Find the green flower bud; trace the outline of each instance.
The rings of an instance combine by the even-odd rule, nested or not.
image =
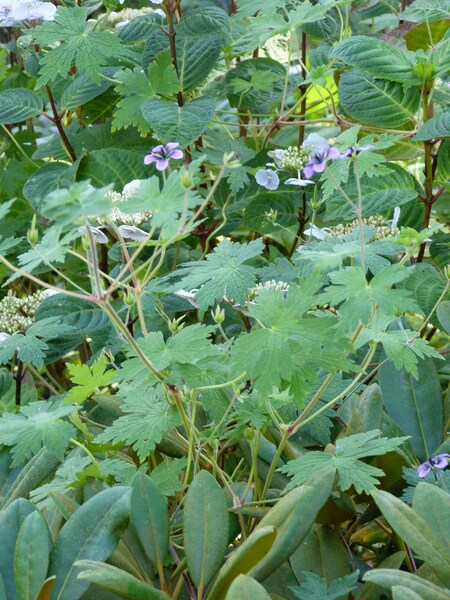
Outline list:
[[[193,177],[191,173],[186,169],[181,173],[180,178],[182,186],[186,189],[190,189],[192,187],[193,183]]]
[[[124,302],[127,306],[132,307],[135,303],[135,297],[131,288],[127,287],[126,291],[124,291],[122,297]]]
[[[217,306],[215,312],[211,311],[211,314],[213,319],[216,324],[220,325],[225,319],[225,311],[218,306]]]

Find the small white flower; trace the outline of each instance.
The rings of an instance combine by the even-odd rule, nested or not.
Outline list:
[[[60,293],[59,291],[52,289],[46,289],[41,292],[43,298],[47,298],[57,294],[62,293],[62,289]]]
[[[140,180],[136,179],[130,182],[124,186],[122,194],[129,194],[131,195],[135,193],[139,188],[144,180]]]
[[[148,237],[148,232],[145,231],[135,226],[127,225],[122,225],[117,228],[119,232],[124,239],[130,239],[136,241],[145,241]]]
[[[276,190],[279,185],[279,178],[276,172],[268,169],[261,169],[256,173],[255,178],[258,184],[270,190]]]
[[[163,0],[150,0],[150,3],[155,4],[161,5],[163,2]]]
[[[310,228],[304,231],[305,236],[313,237],[320,240],[324,240],[326,237],[326,232],[324,229],[320,229],[320,228],[313,224]]]
[[[0,0],[0,25],[8,27],[12,26],[17,23],[28,20],[53,20],[56,10],[56,6],[50,2],[43,2],[40,0]]]
[[[199,289],[194,289],[190,291],[184,290],[185,289],[181,289],[174,292],[175,295],[186,300],[197,309],[199,306],[198,302],[196,300],[196,293]]]
[[[95,241],[101,244],[105,244],[108,243],[108,238],[101,230],[101,229],[93,226],[89,226],[89,228]],[[82,235],[86,234],[87,232],[87,227],[85,226],[82,226],[78,227],[78,232]]]
[[[401,210],[398,206],[394,208],[393,218],[391,222],[392,229],[396,229],[398,224],[398,220],[399,220]]]
[[[281,163],[285,157],[286,155],[286,150],[282,149],[274,149],[276,150],[270,151],[267,154],[268,156],[274,159],[275,163],[274,167],[275,166],[279,168],[281,168]],[[268,167],[273,165],[270,163],[268,163]]]
[[[0,345],[4,343],[10,336],[11,338],[10,334],[9,334],[5,332],[0,332]]]
[[[290,185],[294,185],[302,187],[308,186],[306,185],[311,184],[315,183],[311,180],[303,180],[299,177],[295,178],[290,178],[286,180],[285,184]]]

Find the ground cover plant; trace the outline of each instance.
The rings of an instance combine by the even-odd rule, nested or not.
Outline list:
[[[450,598],[449,496],[450,336],[450,104],[450,0],[153,0],[0,0],[0,549],[0,600],[190,599],[195,600],[342,600],[442,600]]]

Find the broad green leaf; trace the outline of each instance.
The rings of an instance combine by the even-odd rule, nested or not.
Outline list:
[[[107,370],[108,364],[103,354],[90,367],[84,363],[80,365],[68,363],[67,368],[70,374],[70,379],[75,385],[68,392],[64,400],[64,404],[75,403],[80,404],[88,398],[100,387],[108,385],[115,372],[114,370]]]
[[[117,104],[112,123],[112,131],[115,131],[133,126],[137,128],[140,134],[143,135],[149,132],[150,128],[147,122],[144,118],[141,109],[144,102],[154,96],[155,92],[147,77],[139,68],[133,70],[127,69],[116,74],[115,78],[119,83],[114,90],[123,96]]]
[[[53,45],[57,42],[60,44],[49,49],[41,59],[41,67],[37,84],[41,87],[56,79],[59,75],[66,76],[72,66],[76,67],[78,73],[87,75],[94,83],[101,83],[101,67],[107,63],[112,58],[118,58],[124,54],[122,44],[118,36],[111,31],[93,31],[91,25],[86,23],[89,13],[78,5],[72,8],[59,7],[53,21],[44,22],[33,29],[33,35],[36,42],[40,45]]]
[[[450,301],[446,301],[440,303],[436,311],[439,322],[446,333],[450,335]]]
[[[55,190],[47,195],[42,201],[40,205],[40,213],[49,219],[61,225],[66,225],[80,223],[85,223],[91,216],[104,215],[110,212],[112,205],[111,199],[107,196],[107,192],[110,190],[111,186],[98,189],[94,188],[86,181],[72,183],[69,187]]]
[[[27,516],[36,511],[36,507],[32,503],[27,500],[20,498],[11,503],[6,510],[0,511],[0,545],[1,549],[0,572],[6,594],[7,600],[19,600],[15,589],[14,566],[14,553],[17,537],[21,526]]]
[[[383,415],[383,405],[381,391],[377,384],[372,384],[366,388],[356,401],[353,407],[350,418],[347,423],[347,427],[344,432],[345,437],[358,433],[361,433],[380,428]]]
[[[154,565],[162,565],[168,550],[169,538],[169,518],[166,500],[153,480],[143,473],[138,472],[134,478],[132,484],[131,507],[131,520],[135,527],[138,536],[148,556]]]
[[[142,106],[142,113],[145,119],[150,125],[160,140],[164,142],[178,142],[183,148],[197,140],[200,135],[205,131],[213,115],[215,107],[215,102],[213,98],[201,96],[193,100],[180,107],[176,102],[172,102],[156,99],[152,99],[145,102]]]
[[[414,493],[412,507],[427,523],[430,528],[440,537],[444,546],[450,549],[450,531],[448,524],[450,521],[450,497],[448,493],[439,487],[424,482],[418,484]]]
[[[248,573],[265,556],[275,540],[277,533],[276,527],[271,526],[267,526],[259,528],[236,549],[229,557],[220,570],[208,596],[209,600],[221,600],[232,583],[240,574]]]
[[[438,174],[439,178],[443,181],[450,181],[450,140],[444,140],[439,148],[438,159]]]
[[[43,166],[36,170],[26,182],[23,188],[23,195],[30,203],[33,208],[38,211],[42,201],[46,196],[57,189],[68,188],[74,182],[75,176],[75,172],[74,168],[64,163],[53,162]]]
[[[364,581],[372,583],[377,585],[389,591],[394,585],[401,585],[417,593],[422,600],[450,600],[450,594],[447,589],[438,586],[416,575],[395,569],[375,569],[367,572],[364,576]]]
[[[225,600],[270,600],[271,597],[261,584],[251,577],[241,574],[232,582],[225,597]]]
[[[375,489],[371,494],[389,524],[404,541],[420,558],[426,562],[444,584],[448,586],[450,581],[450,574],[448,568],[450,561],[450,549],[445,546],[441,537],[428,525],[427,521],[405,503],[387,492]]]
[[[423,600],[421,596],[414,591],[406,587],[400,586],[392,586],[392,596],[393,600]]]
[[[208,585],[223,561],[228,542],[229,518],[225,495],[222,489],[215,479],[209,472],[202,470],[196,476],[190,486],[185,499],[183,514],[183,529],[185,553],[190,576],[193,582],[199,589],[203,589]]]
[[[400,285],[410,291],[425,315],[430,314],[439,299],[445,288],[446,280],[442,274],[434,265],[419,263],[414,266],[410,271],[410,276]],[[432,314],[431,321],[434,326],[438,324],[435,315]],[[446,297],[450,299],[450,292]],[[446,241],[450,240],[450,236]]]
[[[23,522],[19,530],[14,555],[14,570],[16,591],[18,600],[35,600],[46,578],[49,560],[49,554],[51,546],[51,537],[44,517],[37,511],[29,514]]]
[[[418,457],[422,460],[426,460],[441,445],[443,423],[442,394],[437,371],[432,359],[426,358],[418,361],[418,381],[404,371],[399,371],[390,363],[383,365],[380,370],[379,379],[383,402],[389,415],[398,423],[405,434],[411,436],[410,441]]]
[[[335,579],[350,574],[350,564],[348,554],[336,533],[327,526],[314,525],[301,544],[290,558],[290,564],[300,585],[303,581],[306,572],[310,572],[324,578],[326,582],[329,586]]]
[[[113,183],[116,190],[121,192],[126,184],[135,179],[144,179],[148,173],[148,168],[143,165],[144,155],[137,151],[119,148],[105,148],[107,149],[94,150],[81,159],[77,172],[77,180],[85,180],[90,179],[92,184],[97,187],[108,185]]]
[[[297,500],[292,509],[284,517],[282,507],[271,509],[261,521],[255,531],[268,525],[275,525],[278,529],[277,536],[274,543],[266,555],[249,573],[253,577],[259,581],[264,580],[285,562],[302,543],[313,524],[319,512],[330,496],[335,476],[335,468],[328,468],[317,473],[308,485],[301,486],[298,490],[291,491],[291,497]],[[290,504],[286,500],[285,507]]]
[[[180,84],[177,74],[173,65],[170,50],[167,49],[157,54],[154,61],[149,65],[149,78],[151,87],[155,94],[164,97],[169,97],[178,92],[180,88]]]
[[[378,79],[369,74],[356,69],[343,72],[339,81],[339,99],[344,111],[356,121],[387,128],[398,128],[409,122],[418,109],[420,101],[420,95],[416,87],[409,87],[405,90],[403,84],[382,79]]]
[[[43,109],[43,101],[37,94],[30,90],[23,88],[13,88],[0,92],[0,124],[9,124],[18,123],[39,115]]]
[[[376,77],[406,84],[413,85],[421,83],[414,72],[414,64],[412,58],[408,53],[385,41],[372,37],[356,35],[346,39],[339,43],[332,51],[331,56],[340,59],[348,65],[355,67]]]
[[[102,561],[107,559],[115,548],[129,520],[129,511],[130,493],[129,488],[119,486],[98,492],[78,509],[63,526],[51,553],[49,575],[56,575],[56,583],[52,595],[55,600],[77,600],[89,586],[89,582],[77,578],[81,569],[75,566],[76,561],[94,559]]]
[[[27,406],[23,406],[17,414],[4,413],[0,420],[0,436],[3,444],[13,447],[11,451],[13,456],[12,466],[16,466],[26,461],[42,447],[45,447],[56,455],[61,461],[70,439],[74,434],[74,427],[62,419],[73,412],[78,411],[80,407],[68,406],[62,407],[59,402],[45,401],[37,401]]]
[[[313,598],[319,598],[322,600],[340,600],[347,597],[356,587],[359,574],[359,570],[355,572],[337,579],[328,584],[325,578],[321,577],[317,574],[308,572],[304,574],[304,579],[299,588],[294,588],[296,597],[300,600],[309,600]]]
[[[60,101],[61,108],[68,110],[73,110],[85,104],[91,100],[99,96],[113,85],[113,81],[109,80],[116,74],[117,67],[109,67],[101,69],[101,74],[109,79],[102,78],[98,83],[94,83],[88,75],[81,75],[77,77],[65,88]]]
[[[442,113],[426,121],[419,129],[413,139],[416,141],[427,141],[435,139],[450,137],[450,110],[447,110]]]
[[[75,563],[75,567],[80,570],[78,577],[81,580],[86,580],[99,586],[102,588],[129,600],[169,600],[169,596],[157,589],[141,581],[129,573],[114,566],[93,560],[80,560]]]
[[[433,0],[433,4],[430,5],[429,0],[416,0],[408,6],[405,9],[399,16],[402,20],[422,23],[423,22],[435,22],[441,19],[446,19],[450,18],[450,8],[448,0]]]

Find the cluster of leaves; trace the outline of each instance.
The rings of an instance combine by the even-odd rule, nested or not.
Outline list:
[[[46,287],[50,292],[38,307],[34,324],[10,335],[0,321],[0,598],[25,600],[115,598],[238,600],[251,596],[263,600],[378,598],[387,593],[395,600],[448,598],[449,440],[450,235],[449,231],[450,123],[447,86],[450,61],[449,0],[398,2],[283,0],[166,0],[150,3],[143,0],[80,0],[59,5],[52,20],[1,24],[0,73],[0,277],[4,293],[24,297]],[[312,182],[303,180],[303,155],[313,172]],[[258,185],[260,170],[272,177],[269,186]]]

